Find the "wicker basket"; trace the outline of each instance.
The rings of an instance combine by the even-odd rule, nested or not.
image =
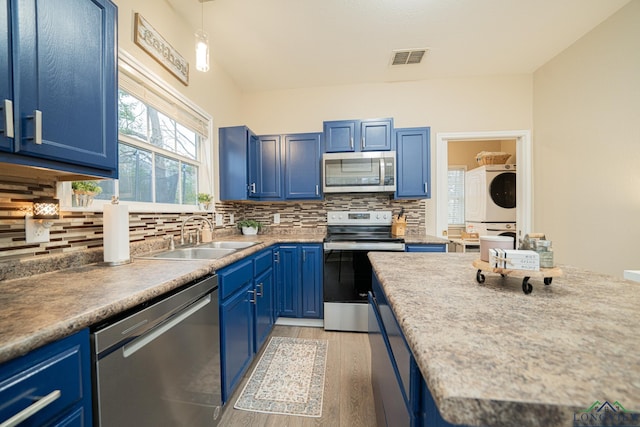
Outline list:
[[[505,164],[511,156],[511,154],[504,152],[493,152],[481,151],[476,156],[476,161],[480,166],[485,165],[492,165]]]

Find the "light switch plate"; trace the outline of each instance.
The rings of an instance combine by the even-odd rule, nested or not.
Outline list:
[[[222,226],[223,224],[223,215],[221,214],[216,214],[215,216],[215,220],[216,226]]]
[[[280,214],[278,213],[274,213],[273,223],[276,224],[280,224]]]

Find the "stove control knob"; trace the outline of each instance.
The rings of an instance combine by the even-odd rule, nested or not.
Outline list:
[[[376,214],[376,219],[380,219],[380,214]]]

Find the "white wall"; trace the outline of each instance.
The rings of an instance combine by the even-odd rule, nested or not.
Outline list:
[[[323,87],[245,94],[243,100],[243,116],[247,124],[258,134],[322,131],[322,121],[329,120],[385,117],[393,117],[395,127],[431,126],[432,159],[435,159],[435,136],[437,132],[487,131],[521,129],[532,129],[532,75],[506,75],[500,76],[438,79],[410,82]],[[427,233],[435,234],[435,209],[432,202],[427,202]],[[436,186],[433,181],[435,164],[432,168],[432,198],[435,197]]]
[[[557,261],[621,277],[624,269],[636,269],[640,267],[638,244],[640,237],[640,125],[640,0],[634,0],[570,47],[536,71],[534,75],[534,203],[534,223],[536,231],[543,232],[553,241]]]

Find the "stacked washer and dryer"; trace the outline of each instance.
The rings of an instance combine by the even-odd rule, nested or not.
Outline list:
[[[514,247],[516,240],[516,166],[511,164],[502,164],[498,165],[485,165],[468,171],[465,175],[465,219],[467,232],[476,232],[481,236],[485,235],[500,236],[509,236],[514,238]]]

